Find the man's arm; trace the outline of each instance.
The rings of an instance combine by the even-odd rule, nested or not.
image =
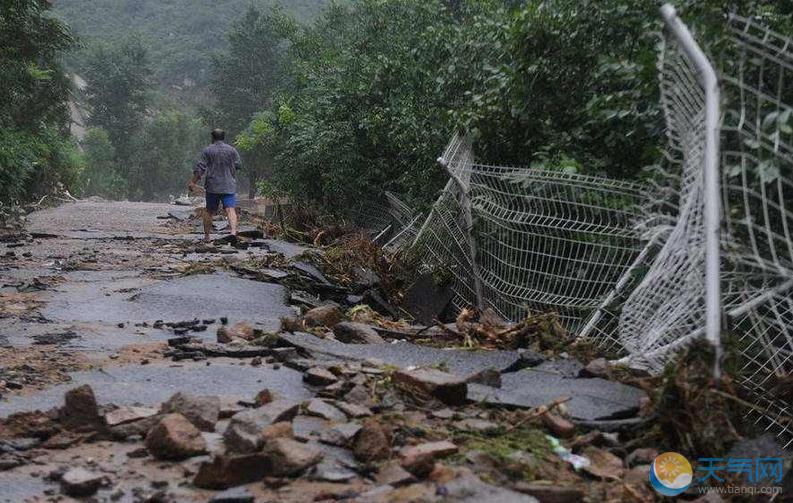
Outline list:
[[[193,171],[193,175],[188,184],[188,191],[192,192],[200,188],[197,185],[206,172],[208,161],[206,150],[204,150],[201,155]]]

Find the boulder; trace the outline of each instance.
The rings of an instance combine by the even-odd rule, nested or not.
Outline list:
[[[546,428],[555,436],[561,438],[570,438],[574,436],[576,431],[575,425],[570,421],[558,415],[551,412],[542,415],[541,419]]]
[[[361,425],[354,423],[342,423],[334,426],[321,432],[319,441],[327,444],[341,447],[345,447],[349,445],[351,441],[361,429]]]
[[[98,407],[94,393],[91,387],[86,384],[70,390],[66,392],[64,396],[65,402],[64,406],[59,410],[59,421],[68,429],[81,432],[96,430],[104,426],[103,418],[100,416]]]
[[[437,441],[403,448],[400,454],[402,468],[418,476],[423,477],[427,475],[432,471],[436,459],[441,458],[456,453],[459,449],[454,443],[447,441]]]
[[[584,368],[580,370],[579,375],[581,377],[590,378],[597,377],[608,378],[609,372],[609,364],[607,359],[603,358],[596,358],[590,362]]]
[[[408,389],[414,395],[421,395],[434,398],[448,405],[462,405],[466,403],[467,391],[467,385],[465,381],[457,376],[434,369],[426,369],[421,368],[410,370],[405,369],[396,371],[392,376],[398,386]]]
[[[271,475],[278,477],[298,475],[310,467],[319,463],[323,459],[323,454],[317,447],[299,442],[295,440],[287,438],[277,438],[267,442],[261,452],[270,462],[272,467]]]
[[[90,496],[97,492],[104,482],[104,477],[100,475],[81,468],[72,468],[65,472],[61,478],[60,482],[62,492],[68,496],[77,497],[83,497]]]
[[[353,439],[352,446],[353,453],[356,459],[365,462],[370,462],[383,460],[389,458],[391,454],[391,432],[378,421],[374,419],[370,419],[364,423]]]
[[[351,418],[361,418],[371,416],[372,414],[371,410],[367,407],[362,406],[357,404],[351,403],[344,401],[337,401],[333,404],[345,414]]]
[[[259,407],[266,405],[274,401],[275,397],[273,393],[268,389],[266,388],[257,393],[257,394],[254,398],[254,404]]]
[[[659,450],[652,448],[638,448],[631,452],[626,458],[626,463],[628,467],[633,467],[637,465],[647,465],[652,464],[655,459],[659,454]]]
[[[337,408],[320,399],[315,398],[308,401],[305,406],[305,414],[313,416],[320,417],[327,420],[338,422],[342,422],[347,420],[347,416]]]
[[[396,461],[392,461],[381,466],[375,478],[376,482],[383,485],[386,484],[396,487],[416,481],[415,476],[406,470]]]
[[[210,461],[202,462],[192,483],[198,487],[208,489],[225,489],[262,480],[266,476],[271,474],[271,461],[260,452],[246,454],[225,454],[216,456]]]
[[[278,422],[264,428],[261,434],[262,442],[265,443],[270,440],[277,438],[294,438],[294,433],[292,423],[283,421],[285,422]]]
[[[229,343],[235,340],[241,340],[250,341],[256,338],[256,330],[248,324],[240,322],[230,326],[223,326],[218,329],[217,334],[217,343]]]
[[[117,426],[142,420],[157,414],[157,410],[149,407],[121,406],[105,414],[104,419],[106,424],[111,428]]]
[[[335,383],[339,380],[335,375],[326,369],[319,367],[311,367],[303,374],[303,381],[308,384],[314,386],[327,386]]]
[[[232,452],[247,453],[258,451],[264,442],[263,435],[264,429],[275,423],[282,422],[291,422],[299,410],[300,402],[285,400],[276,400],[259,408],[243,411],[233,416],[223,436],[227,449]]]
[[[306,326],[311,327],[323,326],[331,328],[343,320],[343,315],[339,307],[332,304],[317,307],[309,310],[302,316]]]
[[[172,396],[169,400],[162,404],[160,412],[164,414],[172,413],[176,413],[180,414],[186,418],[197,428],[203,431],[211,432],[215,430],[215,425],[219,419],[221,404],[220,398],[216,396],[197,396],[179,392]]]
[[[375,344],[387,342],[370,326],[362,323],[354,322],[342,322],[337,324],[333,328],[333,332],[336,339],[344,343],[363,344]]]
[[[180,414],[167,414],[149,432],[145,440],[146,449],[156,458],[166,460],[181,460],[206,453],[207,445],[199,430],[188,420]]]

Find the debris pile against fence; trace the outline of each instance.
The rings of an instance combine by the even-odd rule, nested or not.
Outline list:
[[[449,271],[457,309],[473,306],[492,309],[508,319],[518,320],[528,311],[557,313],[568,330],[624,358],[623,362],[658,373],[678,352],[696,339],[706,337],[718,355],[722,340],[734,335],[732,347],[739,361],[738,383],[753,401],[758,423],[778,433],[786,445],[793,443],[793,412],[789,396],[779,392],[793,380],[793,235],[793,107],[793,42],[747,19],[733,16],[717,81],[713,65],[670,6],[662,9],[667,26],[659,62],[662,104],[667,126],[667,160],[646,185],[542,169],[490,166],[476,163],[467,137],[456,134],[439,161],[451,177],[427,218],[421,221],[394,196],[388,197],[392,208],[392,249],[411,246],[426,268]]]

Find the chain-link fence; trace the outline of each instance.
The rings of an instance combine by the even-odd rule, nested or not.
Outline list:
[[[718,354],[723,340],[740,359],[739,384],[753,402],[756,421],[778,433],[786,447],[793,443],[793,413],[791,409],[793,357],[793,210],[793,79],[793,42],[747,19],[733,16],[719,74],[671,7],[662,10],[666,26],[659,61],[661,100],[667,126],[667,163],[644,185],[552,170],[478,165],[465,135],[456,135],[440,159],[451,178],[423,223],[393,195],[388,201],[403,214],[394,235],[415,236],[411,243],[428,268],[448,270],[458,309],[469,305],[492,309],[508,319],[520,319],[528,312],[557,312],[567,329],[623,357],[623,362],[657,372],[695,338],[707,337]],[[409,245],[410,238],[391,242],[393,250]]]

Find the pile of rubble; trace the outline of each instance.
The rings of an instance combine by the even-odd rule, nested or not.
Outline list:
[[[46,491],[50,495],[88,496],[97,493],[120,499],[127,490],[142,501],[177,501],[176,491],[218,491],[212,501],[281,501],[279,493],[298,490],[315,500],[394,501],[535,501],[580,501],[583,497],[629,501],[653,501],[647,475],[655,450],[643,448],[627,449],[619,434],[580,430],[567,416],[564,398],[530,410],[505,410],[472,403],[467,399],[467,380],[435,368],[395,368],[355,362],[325,364],[316,361],[302,373],[305,385],[316,396],[303,402],[280,397],[266,388],[249,400],[232,402],[224,397],[177,394],[158,407],[98,405],[92,389],[86,385],[68,391],[63,407],[45,412],[17,413],[0,422],[0,468],[6,470],[30,463],[44,465],[51,471],[43,478],[54,486]],[[132,473],[83,460],[71,466],[50,466],[48,451],[79,448],[92,443],[127,445],[127,457],[158,466],[179,465],[185,478],[156,489],[130,487],[141,480]]]

